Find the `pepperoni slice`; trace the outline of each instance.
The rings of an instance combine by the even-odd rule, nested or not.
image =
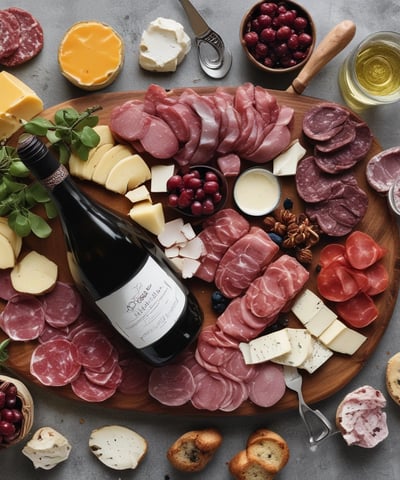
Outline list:
[[[322,268],[317,277],[317,287],[319,292],[325,299],[336,302],[343,302],[355,296],[360,291],[360,286],[357,280],[349,269],[336,260],[326,267]]]
[[[190,369],[184,365],[176,364],[173,364],[153,369],[150,375],[148,388],[150,395],[164,405],[171,406],[178,406],[183,405],[190,400],[196,388],[193,376]]]
[[[372,323],[378,316],[378,310],[374,302],[369,295],[363,292],[359,292],[357,295],[346,301],[336,304],[337,312],[343,321],[354,328],[362,328]]]
[[[345,244],[346,256],[350,264],[357,269],[364,269],[369,267],[384,256],[386,250],[382,247],[369,235],[360,231],[354,231],[346,240]]]
[[[75,288],[65,283],[57,282],[56,285],[52,291],[44,296],[43,301],[43,306],[46,317],[46,322],[53,327],[58,328],[63,328],[73,323],[79,316],[81,312],[82,304],[81,297]]]
[[[2,313],[0,321],[0,325],[3,330],[12,340],[21,341],[27,341],[37,339],[42,332],[45,326],[45,320],[44,313],[41,302],[34,297],[22,294],[13,296],[8,302]]]
[[[31,357],[30,368],[31,374],[37,378],[43,385],[56,387],[60,386],[64,386],[68,384],[77,377],[81,369],[81,365],[77,360],[77,351],[75,346],[68,339],[56,338],[36,347]]]
[[[89,329],[83,329],[74,336],[72,342],[77,347],[77,358],[81,365],[90,368],[98,368],[105,364],[113,352],[114,348],[105,335],[97,330],[88,328]]]
[[[319,260],[319,265],[324,268],[334,261],[338,261],[339,263],[343,263],[343,265],[349,265],[345,257],[345,249],[344,245],[336,243],[332,243],[327,245],[321,250]]]
[[[102,402],[108,399],[114,395],[116,391],[116,387],[111,387],[104,385],[98,385],[90,381],[82,371],[71,383],[71,387],[76,396],[88,402],[94,402],[92,403]]]

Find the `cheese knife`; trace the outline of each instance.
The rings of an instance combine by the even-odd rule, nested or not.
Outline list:
[[[186,13],[195,36],[196,46],[197,46],[200,65],[204,72],[210,77],[218,79],[222,78],[229,72],[232,62],[232,54],[225,45],[219,34],[210,28],[204,19],[189,0],[179,0]]]

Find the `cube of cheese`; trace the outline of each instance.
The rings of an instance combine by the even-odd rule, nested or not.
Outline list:
[[[291,309],[292,311],[304,326],[316,315],[316,313],[320,310],[324,304],[322,300],[315,294],[311,290],[307,289],[302,293],[300,294],[293,305]]]
[[[143,201],[135,204],[132,208],[129,213],[130,218],[136,222],[144,228],[155,235],[159,235],[163,231],[165,224],[165,220],[163,208],[162,204],[160,203],[153,204],[147,201]]]
[[[167,182],[170,177],[173,176],[175,167],[173,163],[170,165],[155,165],[151,167],[151,185],[150,189],[152,193],[159,192],[167,192]]]
[[[306,328],[313,336],[318,337],[334,322],[337,318],[336,314],[331,310],[324,304],[323,304],[317,312],[306,324]]]
[[[329,347],[331,342],[342,332],[347,328],[345,324],[339,320],[337,319],[319,336],[319,340],[325,345]]]
[[[3,70],[0,74],[0,141],[8,138],[18,130],[21,126],[20,119],[28,121],[38,114],[43,110],[43,102],[34,91],[15,76]]]
[[[296,173],[297,165],[300,160],[306,153],[306,149],[296,140],[287,150],[283,152],[279,155],[273,160],[273,174],[277,176],[282,176],[295,175]]]
[[[142,186],[137,187],[132,190],[128,191],[125,195],[132,203],[135,203],[146,200],[151,202],[151,198],[150,193],[145,185],[140,185]]]

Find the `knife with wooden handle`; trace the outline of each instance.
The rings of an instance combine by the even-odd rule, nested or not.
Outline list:
[[[350,20],[344,20],[333,28],[323,39],[316,48],[308,61],[297,77],[293,80],[292,84],[288,87],[287,92],[301,94],[316,74],[332,59],[341,51],[343,50],[354,37],[356,30],[355,24]]]

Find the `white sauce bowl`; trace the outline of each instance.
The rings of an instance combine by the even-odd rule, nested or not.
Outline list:
[[[281,194],[281,189],[280,184],[276,176],[266,169],[258,167],[254,167],[243,172],[237,179],[234,186],[233,195],[236,204],[243,213],[253,216],[260,216],[268,214],[276,208],[280,200]]]

